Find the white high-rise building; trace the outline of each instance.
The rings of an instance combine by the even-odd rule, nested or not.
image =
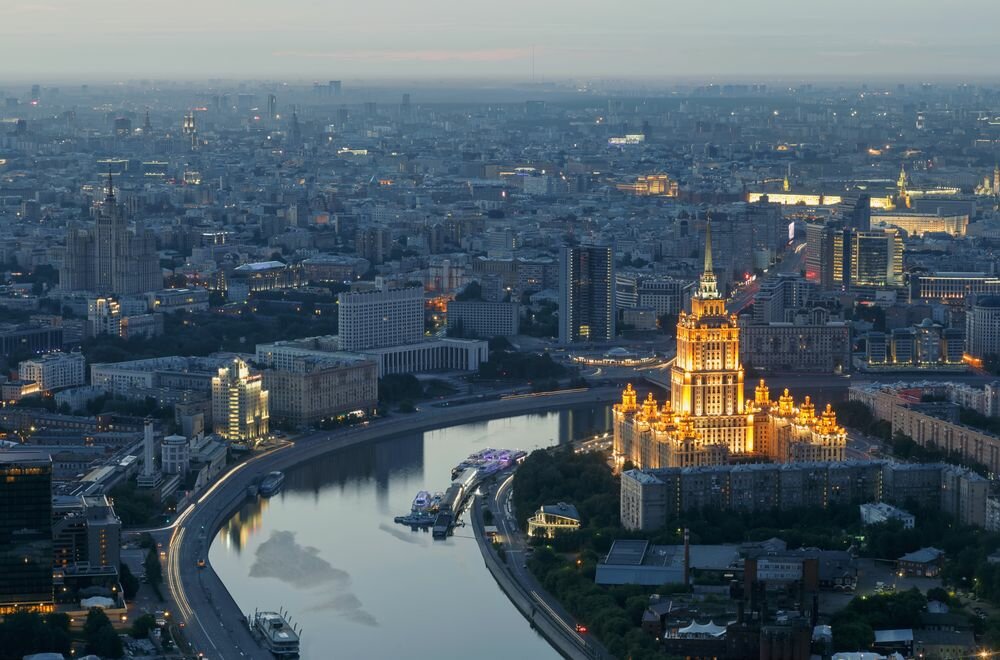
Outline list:
[[[401,288],[381,288],[364,291],[343,292],[338,295],[339,344],[342,351],[360,351],[422,342],[424,335],[424,302],[422,286]]]
[[[268,393],[263,387],[263,376],[258,373],[251,374],[249,365],[241,359],[235,357],[229,365],[219,368],[217,376],[212,378],[212,404],[214,428],[215,433],[232,442],[252,446],[267,436],[269,421],[269,400]]]

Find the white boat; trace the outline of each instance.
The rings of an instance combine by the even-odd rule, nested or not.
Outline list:
[[[259,635],[262,645],[279,658],[295,658],[299,657],[300,636],[280,612],[256,612],[252,622],[252,630]]]
[[[412,503],[412,511],[416,512],[427,510],[431,504],[432,498],[431,494],[427,491],[422,491],[418,492]]]
[[[265,497],[270,497],[280,490],[284,482],[285,477],[283,473],[279,471],[273,471],[263,478],[259,487],[259,493]]]

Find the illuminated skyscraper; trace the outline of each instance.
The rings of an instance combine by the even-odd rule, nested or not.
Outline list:
[[[896,230],[884,231],[860,231],[850,232],[850,271],[849,283],[851,287],[888,287],[903,286],[903,242],[900,233]]]
[[[587,246],[564,247],[561,254],[559,332],[559,340],[563,343],[613,340],[616,334],[615,281],[614,255],[611,247]]]
[[[267,436],[269,425],[269,394],[263,387],[263,377],[260,373],[251,374],[249,364],[238,358],[234,358],[230,364],[219,369],[218,375],[212,378],[212,403],[214,432],[231,442],[252,446]]]
[[[734,457],[766,458],[780,462],[843,460],[847,433],[837,425],[835,415],[830,406],[818,416],[808,396],[799,407],[786,390],[777,402],[770,400],[768,388],[762,380],[756,389],[753,401],[744,402],[744,372],[740,358],[740,330],[735,316],[728,313],[718,289],[712,261],[711,224],[706,229],[704,268],[697,290],[691,300],[691,313],[680,313],[677,328],[677,353],[671,372],[671,399],[660,406],[651,393],[640,405],[630,384],[623,393],[622,402],[614,406],[614,456],[619,467],[627,461],[640,468],[677,467],[722,464]]]

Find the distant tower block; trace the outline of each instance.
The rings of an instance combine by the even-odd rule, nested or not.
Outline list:
[[[152,420],[146,418],[144,426],[143,451],[143,465],[141,473],[137,477],[137,484],[140,488],[149,489],[155,489],[161,484],[162,480],[161,473],[155,468],[154,457],[154,430]]]
[[[342,82],[339,80],[331,80],[328,84],[328,90],[330,95],[335,96],[340,96],[342,91]]]

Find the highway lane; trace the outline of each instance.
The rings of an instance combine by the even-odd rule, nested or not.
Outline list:
[[[416,432],[484,419],[555,410],[576,405],[604,403],[614,400],[619,394],[618,388],[597,388],[563,394],[546,394],[480,402],[445,408],[426,407],[410,415],[398,415],[369,424],[333,432],[313,432],[266,453],[258,455],[229,469],[170,525],[151,531],[160,536],[170,533],[165,570],[166,583],[177,619],[185,624],[184,633],[194,649],[209,658],[271,658],[251,636],[238,606],[208,561],[208,549],[217,530],[238,506],[244,502],[248,487],[269,471],[286,469],[320,455],[363,442],[376,441],[390,436]],[[206,568],[198,568],[197,563],[201,558],[206,561]],[[277,608],[283,603],[274,603],[272,607]]]
[[[608,658],[612,657],[602,644],[588,633],[579,633],[576,629],[577,621],[545,590],[526,566],[528,546],[524,537],[519,531],[511,503],[513,474],[493,490],[489,500],[495,523],[504,541],[508,572],[518,582],[525,593],[529,594],[535,606],[541,609],[561,628],[561,632],[579,645],[587,657],[600,658]]]

